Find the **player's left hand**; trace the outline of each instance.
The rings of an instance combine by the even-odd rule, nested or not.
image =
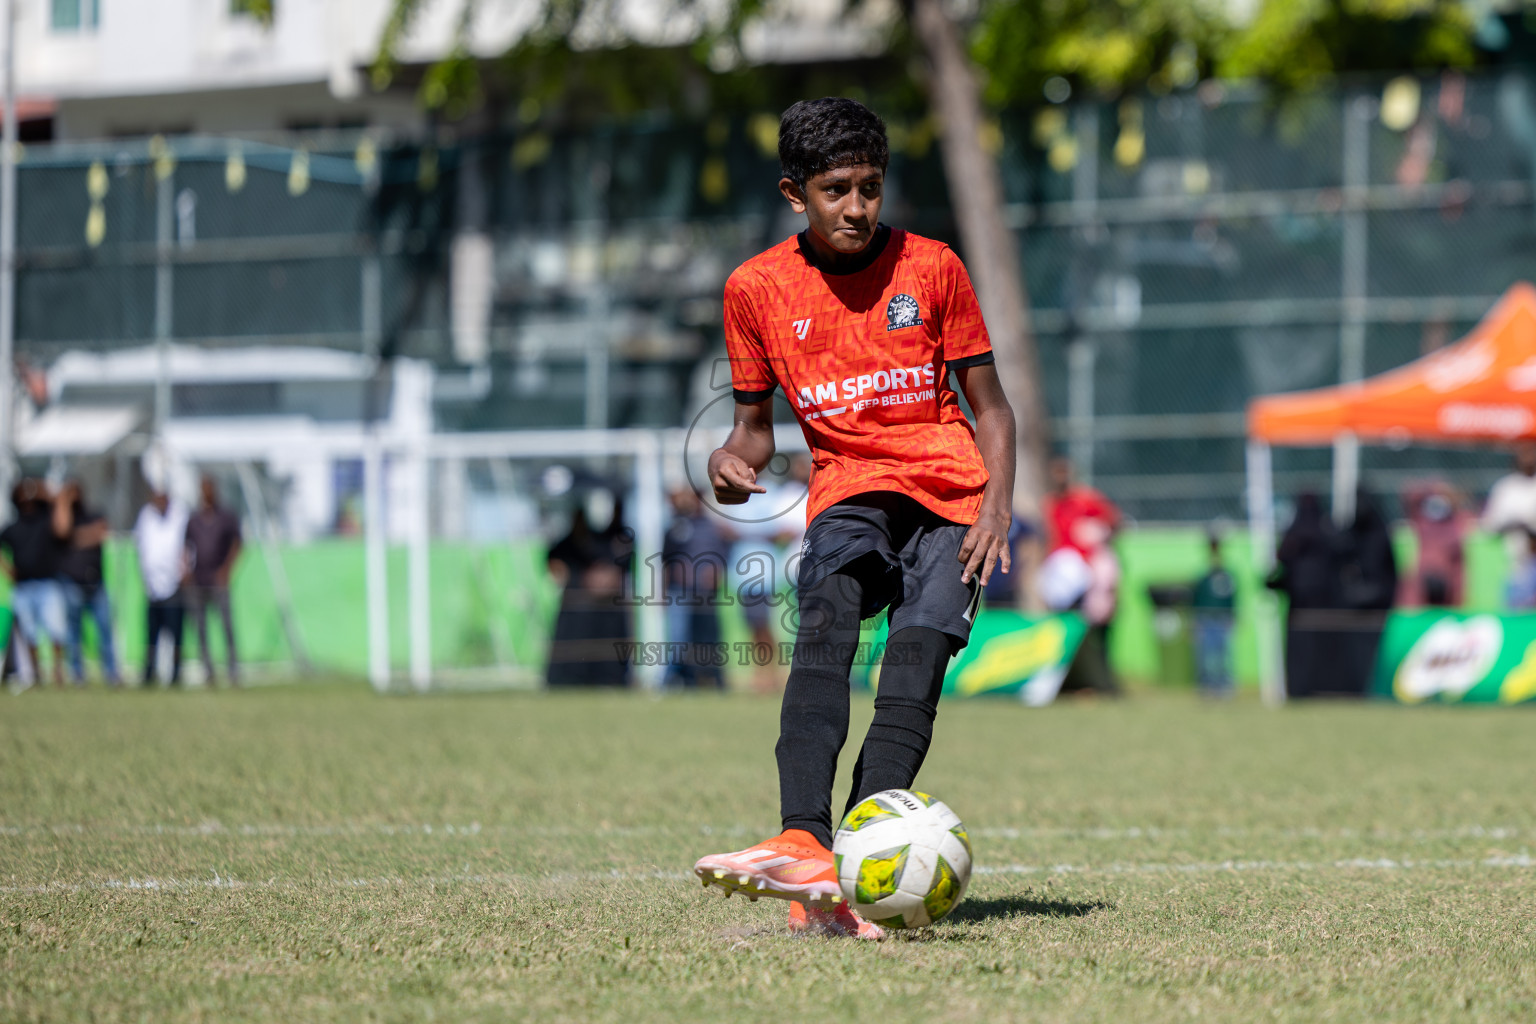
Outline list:
[[[981,584],[986,586],[996,565],[1006,574],[1011,566],[1011,555],[1008,543],[1008,532],[1012,521],[1009,513],[983,510],[976,522],[970,527],[959,549],[958,560],[963,564],[962,581],[968,584],[974,576],[979,576]]]

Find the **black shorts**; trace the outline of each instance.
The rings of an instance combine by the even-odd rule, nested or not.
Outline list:
[[[963,566],[957,555],[969,527],[947,520],[905,495],[892,492],[869,492],[844,499],[820,513],[809,525],[800,554],[797,583],[802,592],[847,566],[863,586],[861,617],[868,618],[889,607],[889,633],[918,625],[938,630],[955,638],[957,651],[966,645],[982,591],[978,578],[962,582]]]

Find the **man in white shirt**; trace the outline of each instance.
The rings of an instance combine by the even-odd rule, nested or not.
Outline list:
[[[1482,520],[1484,529],[1504,535],[1507,554],[1512,566],[1522,565],[1528,556],[1527,535],[1536,532],[1536,442],[1522,441],[1514,448],[1516,471],[1498,480],[1490,491]]]
[[[170,631],[173,651],[170,685],[177,686],[180,682],[184,612],[182,586],[187,569],[186,536],[189,513],[185,506],[171,499],[164,491],[156,490],[140,512],[134,529],[140,572],[148,599],[146,648],[143,685],[147,687],[157,684],[157,654],[161,631]]]

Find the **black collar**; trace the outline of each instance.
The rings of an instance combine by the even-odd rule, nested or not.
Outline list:
[[[818,258],[817,253],[808,240],[809,228],[797,235],[798,246],[802,254],[811,265],[825,274],[842,276],[857,273],[867,269],[881,257],[888,243],[892,232],[890,228],[882,224],[878,226],[869,244],[851,262],[835,267],[824,265]]]

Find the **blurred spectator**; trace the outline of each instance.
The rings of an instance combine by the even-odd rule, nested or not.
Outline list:
[[[1398,589],[1398,576],[1389,525],[1374,495],[1362,488],[1357,493],[1353,523],[1343,535],[1340,564],[1341,602],[1349,614],[1338,634],[1338,648],[1332,692],[1348,694],[1365,694],[1373,674],[1381,637]]]
[[[585,507],[574,509],[569,532],[551,547],[546,560],[552,576],[563,588],[550,649],[546,678],[548,686],[626,686],[630,669],[620,647],[632,633],[623,596],[623,567],[632,557],[632,542],[622,551],[622,540],[629,534],[615,521],[600,533],[591,529]]]
[[[195,624],[201,658],[209,687],[215,684],[215,674],[206,621],[209,605],[216,609],[222,621],[226,653],[228,680],[231,686],[240,685],[230,597],[230,581],[233,569],[243,549],[242,531],[238,516],[220,505],[216,481],[206,474],[200,481],[200,505],[188,519],[185,537],[190,569],[185,601]]]
[[[1524,557],[1513,567],[1506,589],[1507,606],[1512,610],[1521,611],[1536,610],[1536,531],[1522,531],[1526,548]]]
[[[1041,565],[1037,586],[1047,608],[1054,611],[1075,610],[1082,612],[1088,626],[1084,639],[1063,683],[1063,691],[1084,690],[1114,694],[1120,690],[1107,661],[1109,626],[1114,614],[1120,567],[1109,542],[1120,521],[1119,511],[1100,491],[1075,482],[1071,461],[1058,456],[1050,464],[1052,489],[1042,505],[1047,532],[1048,553]]]
[[[1236,590],[1235,581],[1223,564],[1220,535],[1213,530],[1208,538],[1209,570],[1196,582],[1191,595],[1197,682],[1202,695],[1213,697],[1230,696],[1233,687],[1230,666],[1230,637],[1233,625]]]
[[[788,510],[781,518],[784,522],[784,532],[780,538],[787,551],[783,573],[791,601],[796,600],[797,594],[799,559],[808,525],[805,513],[805,500],[808,496],[812,477],[814,473],[814,463],[809,453],[799,453],[791,456],[789,478],[784,486],[792,499],[779,506]]]
[[[1037,580],[1037,587],[1046,610],[1056,612],[1070,610],[1078,607],[1093,579],[1087,559],[1073,547],[1061,547],[1052,552],[1042,561]]]
[[[1363,488],[1358,491],[1352,524],[1345,533],[1341,569],[1344,607],[1358,610],[1383,611],[1392,608],[1398,585],[1398,577],[1389,524],[1375,496]]]
[[[1090,557],[1105,524],[1111,533],[1119,527],[1121,516],[1117,507],[1100,492],[1091,487],[1075,482],[1073,465],[1068,458],[1056,457],[1050,464],[1052,489],[1043,503],[1043,514],[1047,529],[1047,546],[1050,553],[1065,547],[1073,548],[1086,559]]]
[[[1340,604],[1337,558],[1340,541],[1316,494],[1308,492],[1297,497],[1295,514],[1279,545],[1276,569],[1268,584],[1288,597],[1286,648],[1285,656],[1287,693],[1292,697],[1310,697],[1332,676],[1330,663],[1333,656],[1334,616]]]
[[[85,615],[89,613],[95,626],[102,674],[108,685],[115,688],[121,684],[115,649],[112,611],[103,571],[103,547],[109,531],[105,517],[87,505],[82,488],[77,481],[67,481],[60,493],[60,500],[69,501],[72,511],[72,532],[69,546],[60,564],[60,580],[66,608],[68,655],[73,678],[78,685],[84,683],[83,624]]]
[[[623,594],[634,587],[634,568],[635,534],[625,523],[625,499],[620,495],[614,497],[607,527],[599,533],[599,545],[617,572],[617,580],[610,572],[606,577],[610,584],[616,584],[616,592],[611,602],[615,613],[608,618],[608,627],[621,644],[634,641],[634,619],[623,603]],[[622,682],[616,685],[628,685],[627,668]]]
[[[727,540],[732,541],[728,578],[735,580],[734,597],[757,649],[777,653],[776,638],[771,625],[774,611],[782,604],[781,589],[788,579],[789,560],[802,541],[805,530],[804,498],[807,494],[811,459],[802,453],[791,459],[787,478],[777,482],[765,475],[758,480],[767,490],[754,499],[757,518],[734,519],[721,528]],[[785,674],[774,656],[753,661],[753,690],[762,693],[776,693],[785,683]]]
[[[155,686],[158,680],[158,650],[162,634],[169,632],[172,646],[170,685],[178,686],[180,682],[184,617],[183,590],[187,567],[186,538],[189,513],[181,503],[170,498],[164,490],[157,489],[139,513],[134,530],[140,572],[147,598],[146,637],[143,686]]]
[[[1054,599],[1057,611],[1067,608],[1080,611],[1087,625],[1084,638],[1062,684],[1062,692],[1089,691],[1110,696],[1119,695],[1120,687],[1109,661],[1110,631],[1117,608],[1120,566],[1111,542],[1114,534],[1114,521],[1100,516],[1104,513],[1119,517],[1106,500],[1095,512],[1076,516],[1064,532],[1071,536],[1073,542],[1063,544],[1042,564],[1043,588]],[[1078,596],[1069,604],[1063,604],[1074,592]]]
[[[1432,481],[1408,487],[1403,496],[1403,504],[1417,541],[1418,558],[1414,570],[1402,576],[1398,604],[1410,607],[1456,607],[1462,603],[1464,592],[1465,561],[1464,542],[1469,524],[1460,495],[1445,481]]]
[[[338,500],[335,518],[332,527],[334,533],[339,536],[360,536],[362,532],[362,521],[358,496],[352,495]]]
[[[1536,442],[1524,441],[1514,447],[1515,471],[1499,479],[1490,491],[1481,522],[1486,530],[1503,535],[1511,570],[1518,571],[1529,559],[1525,536],[1526,532],[1536,531]]]
[[[671,685],[724,688],[723,666],[717,663],[721,637],[717,593],[724,576],[728,542],[716,518],[710,514],[690,485],[677,486],[669,496],[675,513],[666,534],[663,546],[663,564],[668,592],[668,612],[669,642],[683,644],[681,658],[668,660],[667,684]]]
[[[998,568],[983,587],[985,607],[1024,609],[1030,604],[1029,584],[1034,578],[1034,569],[1039,559],[1039,535],[1033,524],[1024,516],[1015,511],[1008,537],[1011,561],[1010,572],[1004,573]]]
[[[608,524],[599,535],[600,544],[605,548],[622,574],[629,574],[633,569],[635,540],[634,531],[625,524],[625,504],[623,496],[616,496],[613,500],[612,509]]]
[[[12,603],[14,627],[23,647],[17,648],[17,665],[24,683],[42,674],[37,656],[41,639],[45,638],[52,644],[54,685],[62,686],[68,628],[64,592],[58,579],[73,527],[71,503],[62,495],[52,500],[44,483],[36,478],[25,478],[16,485],[11,494],[17,517],[0,532],[0,547],[7,556],[0,566],[13,584]]]

